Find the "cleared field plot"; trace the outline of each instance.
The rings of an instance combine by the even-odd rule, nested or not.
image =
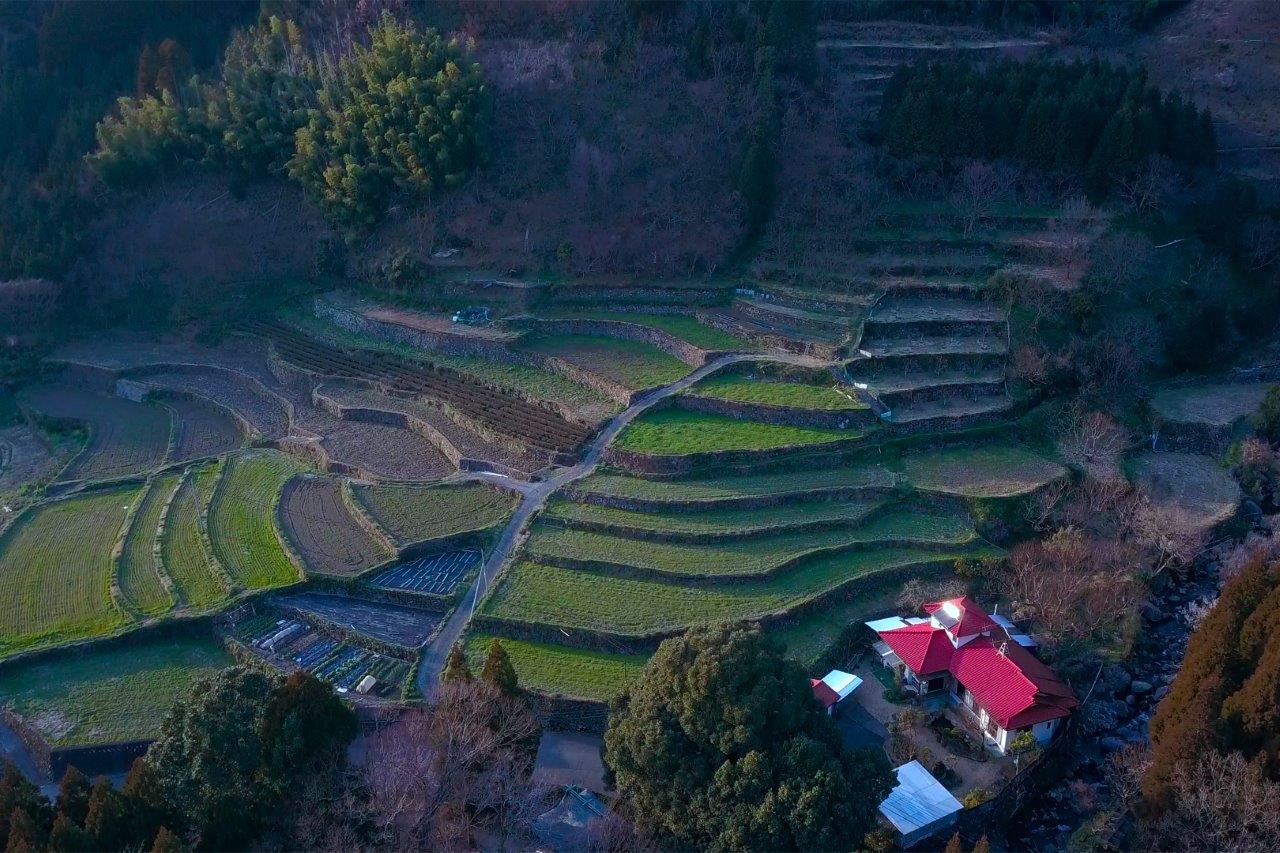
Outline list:
[[[982,301],[939,296],[935,297],[900,297],[882,303],[871,313],[871,320],[882,323],[913,323],[933,321],[940,322],[996,322],[1004,320],[1004,311],[996,304]]]
[[[1008,347],[1002,338],[991,336],[957,336],[953,337],[926,337],[884,338],[863,342],[860,350],[871,357],[980,355],[1003,355]]]
[[[550,315],[550,319],[585,320],[597,320],[627,323],[658,329],[702,349],[712,351],[737,351],[754,349],[747,342],[725,331],[700,323],[694,316],[682,314],[650,314],[621,311],[586,311],[582,312],[566,312]]]
[[[313,614],[377,640],[406,647],[416,647],[425,642],[442,615],[419,609],[343,596],[312,593],[301,593],[280,598],[279,603]]]
[[[589,700],[606,701],[617,695],[621,689],[641,674],[648,660],[647,656],[600,652],[558,645],[520,640],[503,637],[501,643],[511,659],[522,687],[546,694],[557,694]],[[466,639],[465,651],[472,670],[479,673],[493,637],[485,634],[475,634]]]
[[[642,635],[724,620],[748,619],[784,610],[851,581],[891,569],[986,553],[985,549],[947,553],[901,548],[887,548],[833,555],[808,562],[799,570],[766,580],[697,587],[651,579],[617,577],[520,561],[509,569],[499,589],[484,603],[485,614],[570,628],[594,629],[622,635]]]
[[[712,545],[693,545],[629,538],[549,526],[537,527],[528,543],[528,550],[538,561],[555,564],[565,559],[591,561],[634,568],[675,577],[763,575],[809,553],[880,543],[916,543],[920,545],[956,546],[965,544],[976,538],[971,523],[965,518],[904,510],[893,510],[876,516],[855,530],[838,529],[813,532],[782,534],[766,538],[723,542]]]
[[[866,382],[880,394],[892,394],[961,385],[998,383],[1004,379],[1004,371],[999,368],[973,371],[959,370],[913,371],[889,372],[858,380]]]
[[[298,571],[285,551],[274,525],[274,508],[285,483],[300,470],[295,460],[276,452],[250,452],[229,461],[208,512],[209,535],[220,563],[237,583],[249,589],[273,587],[298,581]]]
[[[571,528],[589,525],[606,525],[642,538],[649,532],[662,532],[692,534],[735,534],[745,536],[797,526],[848,525],[860,522],[881,505],[881,501],[867,500],[798,503],[763,509],[732,509],[697,512],[675,512],[661,513],[633,511],[597,505],[557,501],[550,504],[543,516],[561,521]]]
[[[371,423],[343,421],[323,437],[320,443],[333,460],[355,466],[376,476],[390,479],[427,481],[439,479],[454,472],[454,466],[435,446],[414,432],[397,427]]]
[[[686,392],[691,395],[738,402],[809,409],[832,410],[859,410],[867,408],[866,404],[852,395],[847,395],[836,388],[834,382],[826,386],[759,378],[738,374],[736,375],[713,376],[699,382]]]
[[[290,417],[283,400],[265,392],[245,377],[230,371],[212,369],[207,372],[197,373],[180,372],[149,374],[138,380],[148,386],[159,389],[176,390],[203,396],[235,411],[259,433],[266,438],[280,438],[289,433]]]
[[[908,456],[903,461],[906,478],[911,485],[920,490],[971,497],[994,498],[1016,496],[1026,494],[1064,475],[1067,471],[1063,466],[1028,449],[1015,446],[996,446],[992,447],[962,447]]]
[[[341,482],[328,478],[300,475],[289,482],[284,488],[279,505],[280,524],[311,573],[351,576],[384,562],[392,556],[382,545],[352,518],[343,499]]]
[[[511,495],[481,484],[429,487],[391,484],[387,485],[353,485],[354,495],[373,520],[399,545],[429,540],[492,527],[504,523],[514,510],[516,501]]]
[[[157,615],[171,608],[173,600],[162,582],[154,551],[160,517],[165,504],[173,494],[181,477],[175,473],[154,479],[133,518],[126,540],[119,568],[119,582],[125,597],[136,610],[145,615]]]
[[[1135,484],[1156,506],[1203,530],[1230,518],[1237,509],[1241,496],[1240,488],[1232,476],[1212,458],[1196,454],[1180,453],[1143,453],[1134,460],[1132,465]]]
[[[615,446],[624,450],[655,455],[674,455],[727,450],[764,450],[792,446],[826,443],[857,438],[865,432],[856,428],[843,430],[770,424],[738,420],[727,417],[675,409],[664,409],[642,415],[631,423],[615,440]]]
[[[68,439],[57,440],[51,449],[41,440],[41,436],[27,424],[22,423],[0,430],[0,491],[8,491],[52,478],[78,448]]]
[[[186,697],[196,681],[235,663],[219,641],[211,637],[170,637],[143,640],[107,649],[91,650],[6,669],[0,676],[0,695],[53,745],[63,747],[146,739],[157,737],[164,717],[172,705]]]
[[[128,617],[115,606],[111,599],[112,551],[130,506],[142,497],[142,487],[136,486],[71,497],[36,509],[6,531],[0,556],[0,655],[40,646],[51,645],[110,633],[128,622]]]
[[[213,567],[200,528],[200,512],[208,503],[223,467],[219,464],[202,468],[180,486],[170,508],[161,545],[161,559],[166,571],[174,583],[176,592],[187,606],[197,609],[206,609],[226,599],[228,592]]]
[[[464,576],[479,565],[482,554],[477,550],[458,550],[406,560],[378,573],[367,581],[370,585],[381,588],[403,590],[441,596],[448,596]]]
[[[647,343],[597,336],[556,336],[537,340],[528,344],[527,348],[538,353],[558,358],[631,389],[640,390],[668,384],[681,378],[692,370],[688,365],[663,351]]]
[[[164,401],[166,406],[171,409],[176,417],[177,429],[177,440],[170,461],[186,461],[225,454],[239,448],[244,440],[238,423],[228,412],[220,406],[186,397],[174,396]]]
[[[802,493],[813,490],[872,488],[891,488],[896,482],[895,474],[878,466],[855,466],[819,470],[675,481],[659,481],[613,474],[593,474],[573,485],[579,492],[656,502],[723,501]]]
[[[1161,391],[1151,398],[1152,409],[1163,419],[1174,422],[1203,424],[1215,427],[1229,427],[1239,420],[1256,412],[1270,386],[1262,383],[1228,383],[1192,386]]]
[[[60,480],[84,480],[115,478],[144,472],[160,465],[164,460],[170,437],[170,413],[164,408],[73,387],[43,385],[23,394],[23,402],[42,414],[51,417],[75,420],[89,424],[90,438],[87,447],[65,468]]]

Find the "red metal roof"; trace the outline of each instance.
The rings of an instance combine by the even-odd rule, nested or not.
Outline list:
[[[954,605],[955,609],[959,610],[961,615],[958,623],[951,631],[952,635],[958,637],[976,635],[998,626],[982,608],[966,596],[942,601],[923,604],[923,610],[927,613],[932,615],[946,604]]]
[[[945,631],[926,623],[911,625],[882,632],[879,635],[913,672],[924,675],[948,670],[954,649]]]
[[[824,709],[828,709],[840,701],[840,697],[838,693],[821,679],[811,679],[811,685],[814,697],[821,704]]]

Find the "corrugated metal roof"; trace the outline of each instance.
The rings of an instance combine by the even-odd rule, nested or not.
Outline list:
[[[931,825],[942,821],[963,808],[961,803],[916,760],[897,767],[898,784],[881,804],[879,810],[903,836],[909,836]]]

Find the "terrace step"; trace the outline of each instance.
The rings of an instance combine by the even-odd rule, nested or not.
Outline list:
[[[855,318],[827,313],[821,313],[772,301],[753,299],[739,299],[735,305],[743,308],[743,313],[766,321],[783,322],[802,326],[811,325],[821,327],[825,330],[842,336],[854,325]]]
[[[871,293],[837,293],[829,291],[812,291],[769,284],[761,286],[759,290],[764,300],[771,304],[824,315],[847,325],[852,325],[860,318],[874,299]]]
[[[978,300],[943,296],[921,297],[895,293],[879,302],[872,310],[867,323],[886,324],[933,322],[947,322],[1002,323],[1007,318],[1004,309],[992,303]]]
[[[968,423],[999,415],[1011,407],[1012,401],[1006,394],[974,398],[949,398],[908,404],[891,410],[889,423],[914,428],[929,427],[943,423],[954,426],[957,421]]]
[[[866,385],[877,398],[890,407],[905,405],[909,403],[959,397],[974,397],[1002,393],[1005,381],[1004,371],[998,367],[974,372],[957,370],[951,371],[901,371],[882,374],[856,374],[853,381]]]
[[[1003,338],[992,335],[963,336],[957,335],[942,337],[922,337],[864,340],[858,352],[870,358],[891,358],[903,356],[1006,355],[1007,345]]]

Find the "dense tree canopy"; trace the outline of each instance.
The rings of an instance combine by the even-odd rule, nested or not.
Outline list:
[[[615,701],[606,735],[606,760],[641,826],[681,848],[746,849],[848,849],[860,843],[882,799],[892,787],[892,774],[880,753],[846,751],[832,722],[814,702],[807,677],[798,666],[782,657],[779,646],[755,628],[720,626],[690,630],[685,636],[665,641],[647,666],[644,675]]]

